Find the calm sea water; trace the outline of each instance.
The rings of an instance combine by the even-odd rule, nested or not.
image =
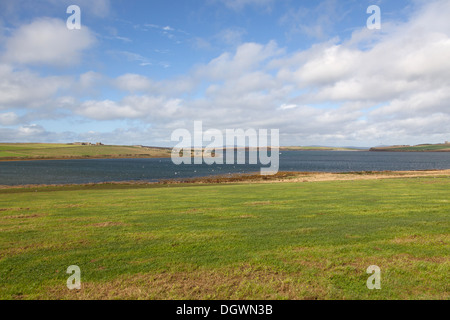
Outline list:
[[[261,165],[183,165],[177,166],[172,163],[171,159],[102,159],[100,160],[74,160],[46,161],[0,162],[0,185],[47,184],[74,184],[117,181],[156,181],[164,179],[185,178],[238,173],[260,172]],[[391,170],[395,171],[437,169],[450,169],[450,153],[441,152],[423,153],[377,152],[346,152],[314,151],[285,151],[280,154],[280,171],[330,172],[375,171]]]

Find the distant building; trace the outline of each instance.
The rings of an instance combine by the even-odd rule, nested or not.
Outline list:
[[[97,141],[96,146],[102,146],[104,145],[100,142],[98,142]]]
[[[450,144],[450,141],[445,141],[445,144],[448,145]]]

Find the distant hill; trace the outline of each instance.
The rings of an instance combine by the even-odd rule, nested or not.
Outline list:
[[[280,151],[363,151],[368,149],[349,147],[336,147],[316,146],[291,146],[289,147],[280,147]]]
[[[95,145],[78,143],[72,144],[52,144],[30,143],[0,143],[0,161],[27,160],[41,160],[84,159],[119,158],[166,158],[171,156],[171,149],[165,148],[134,146]]]
[[[97,144],[93,144],[86,142],[75,142],[77,143],[57,144],[31,143],[0,143],[0,161],[42,160],[58,160],[81,159],[103,159],[126,158],[170,158],[172,149],[170,148],[139,146],[122,146]],[[307,146],[303,147],[299,146],[293,146],[291,147],[280,147],[279,151],[364,151],[360,148],[342,147]],[[197,152],[193,149],[192,157]],[[247,148],[234,148],[237,149],[249,149]]]
[[[371,148],[370,151],[381,152],[437,152],[450,152],[450,143],[445,143],[443,144],[422,144],[414,146],[401,145],[393,146],[387,146],[377,147]]]

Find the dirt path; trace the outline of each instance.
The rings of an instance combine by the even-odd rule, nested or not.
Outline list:
[[[350,173],[300,173],[297,177],[286,179],[281,179],[276,182],[283,182],[287,181],[296,182],[311,182],[320,181],[353,180],[369,180],[378,179],[399,178],[422,177],[450,176],[450,170],[437,170],[435,171],[410,171],[390,172]]]

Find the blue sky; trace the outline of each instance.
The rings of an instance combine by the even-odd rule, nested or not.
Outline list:
[[[193,129],[193,121],[202,120],[205,128],[228,129],[280,129],[281,145],[336,145],[371,146],[381,144],[411,144],[449,140],[450,64],[450,5],[448,1],[358,0],[337,1],[261,0],[199,0],[181,1],[99,0],[95,1],[55,0],[0,0],[0,142],[46,142],[99,141],[112,144],[135,144],[171,146],[170,133],[179,128]],[[381,8],[382,30],[367,30],[367,7],[377,5]],[[74,4],[81,8],[81,30],[67,30],[67,6]]]

